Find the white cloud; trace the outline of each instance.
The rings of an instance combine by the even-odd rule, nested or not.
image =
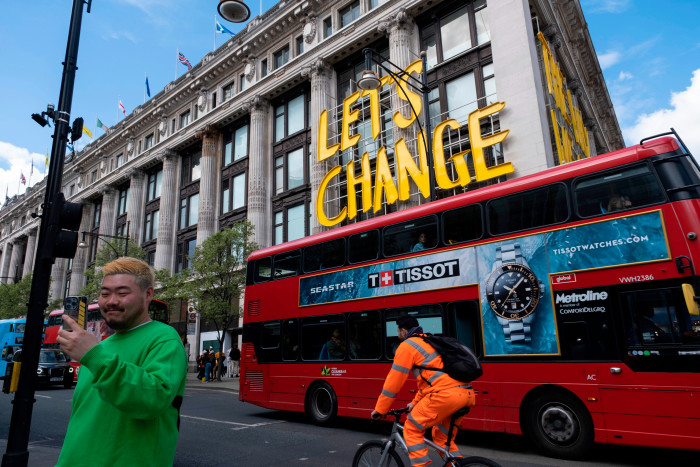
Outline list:
[[[671,94],[670,108],[663,108],[650,113],[639,116],[634,124],[627,128],[623,128],[623,134],[628,144],[637,144],[641,138],[665,132],[673,127],[696,158],[700,156],[700,133],[698,129],[700,125],[700,69],[696,69],[693,73],[690,86],[683,91]]]
[[[583,0],[582,3],[590,13],[620,13],[626,10],[630,2],[629,0]]]
[[[615,51],[611,51],[597,56],[598,58],[601,69],[605,70],[607,68],[614,65],[619,62],[621,58],[621,54]]]
[[[45,164],[46,154],[31,153],[28,149],[15,146],[10,143],[0,141],[0,203],[4,204],[5,200],[4,196],[5,192],[11,197],[18,193],[23,194],[28,186],[33,186],[44,178],[46,168]],[[23,185],[19,182],[22,174],[27,181],[27,185]],[[33,162],[33,174],[32,171],[32,160]]]
[[[622,81],[632,79],[633,77],[634,76],[630,73],[623,71],[621,71],[618,77],[618,81]]]

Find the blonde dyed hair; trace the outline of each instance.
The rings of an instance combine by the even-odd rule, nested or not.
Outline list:
[[[123,274],[133,275],[137,284],[138,284],[142,291],[144,291],[149,287],[153,287],[155,280],[154,273],[151,267],[145,262],[136,258],[126,257],[121,257],[105,265],[102,269],[102,271],[105,277],[110,275]]]

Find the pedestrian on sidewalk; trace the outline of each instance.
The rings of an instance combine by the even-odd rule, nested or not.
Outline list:
[[[129,257],[122,257],[105,265],[102,269],[104,276],[98,301],[100,312],[106,322],[116,333],[99,343],[96,337],[67,315],[62,318],[69,329],[59,329],[57,341],[62,350],[81,365],[81,373],[74,394],[71,416],[57,466],[70,467],[81,465],[157,466],[164,467],[173,465],[178,436],[179,410],[184,392],[188,362],[182,341],[173,327],[150,319],[148,308],[154,293],[154,272],[146,262]],[[105,442],[89,442],[97,436]]]
[[[225,352],[224,354],[223,348],[219,353],[217,360],[217,370],[216,372],[218,381],[221,381],[226,368],[226,362],[225,364],[226,357]]]
[[[237,344],[234,344],[232,349],[231,350],[229,355],[233,363],[233,368],[232,372],[235,372],[235,377],[239,377],[240,360],[241,354]]]
[[[209,382],[213,381],[212,374],[213,363],[214,357],[213,349],[210,349],[205,355],[205,382]]]

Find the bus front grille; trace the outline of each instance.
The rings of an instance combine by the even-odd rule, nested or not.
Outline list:
[[[246,380],[248,387],[251,392],[256,391],[254,392],[259,392],[263,391],[263,375],[262,371],[248,371],[246,374]]]

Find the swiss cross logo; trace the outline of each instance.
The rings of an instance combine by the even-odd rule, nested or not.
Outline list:
[[[389,286],[393,285],[393,275],[392,271],[384,271],[380,273],[380,286],[383,287]]]

